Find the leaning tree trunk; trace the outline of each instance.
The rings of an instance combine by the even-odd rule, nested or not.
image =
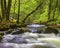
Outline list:
[[[26,22],[24,21],[32,14],[36,11],[38,10],[38,7],[39,9],[42,4],[41,2],[36,8],[36,9],[31,12],[24,18],[22,22]]]

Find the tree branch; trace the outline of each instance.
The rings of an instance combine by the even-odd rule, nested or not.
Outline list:
[[[36,9],[31,12],[26,16],[22,22],[25,22],[26,19],[37,10],[39,9],[37,8],[40,8],[42,4],[41,2],[36,8]]]

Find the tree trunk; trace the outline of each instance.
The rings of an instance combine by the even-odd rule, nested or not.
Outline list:
[[[54,19],[55,16],[56,9],[58,5],[58,0],[56,0],[56,4],[54,9],[53,10],[53,21],[55,18]]]
[[[12,16],[15,16],[15,11],[16,7],[15,9],[16,5],[16,0],[15,0],[14,7],[14,15]]]
[[[2,21],[5,20],[9,20],[10,11],[11,5],[12,0],[8,0],[8,6],[6,6],[6,0],[1,0],[1,7],[2,17]]]
[[[50,1],[49,4],[48,15],[48,20],[50,20],[51,8],[51,0],[48,1]]]
[[[18,0],[18,12],[17,23],[19,23],[19,19],[20,13],[20,0]]]
[[[6,19],[9,20],[10,12],[12,0],[8,0],[8,4],[6,12]]]
[[[3,1],[5,0],[1,0],[1,6],[2,18],[4,18],[4,10]]]

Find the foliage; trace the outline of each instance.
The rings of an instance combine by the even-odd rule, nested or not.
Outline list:
[[[49,6],[49,4],[51,4],[51,10],[50,11],[51,13],[50,13],[50,18],[49,19],[54,19],[54,18],[57,19],[58,24],[60,22],[60,20],[59,20],[60,17],[59,16],[60,16],[60,13],[59,13],[59,0],[51,0],[51,3],[50,0],[31,0],[29,1],[29,0],[26,0],[25,1],[23,0],[21,1],[21,6],[20,6],[21,8],[20,8],[20,12],[21,12],[21,18],[24,18],[24,16],[27,16],[30,12],[33,11],[39,4],[42,3],[41,7],[39,7],[39,9],[32,14],[30,15],[30,17],[28,17],[28,19],[26,20],[28,22],[28,20],[31,21],[32,24],[33,22],[40,22],[41,21],[41,22],[48,21],[49,14],[48,13],[49,13],[49,8],[50,8]],[[45,1],[43,2],[43,1]],[[22,2],[24,2],[22,3]],[[54,16],[54,17],[53,17]],[[31,20],[32,20],[32,21]]]
[[[27,23],[30,24],[30,23],[41,23],[41,22],[47,22],[48,24],[55,24],[55,23],[59,23],[60,22],[60,1],[59,0],[20,0],[20,5],[18,6],[19,3],[19,0],[12,0],[12,2],[9,2],[8,0],[6,0],[6,6],[8,6],[8,3],[10,3],[11,5],[10,5],[11,7],[10,7],[11,9],[9,10],[9,8],[7,8],[7,11],[10,12],[10,14],[8,14],[8,16],[7,16],[7,13],[5,15],[2,16],[2,12],[4,12],[4,11],[2,11],[1,5],[2,6],[0,2],[0,21],[3,18],[3,21],[1,22],[0,28],[6,28],[6,27],[9,28],[10,25],[17,25],[17,26],[23,26],[24,25],[24,23]],[[9,15],[9,20],[7,20],[7,23],[4,18],[8,18]],[[19,20],[20,23],[19,24],[17,24],[17,20]],[[26,18],[26,20],[24,20],[25,18],[28,15],[28,17]],[[5,16],[6,15],[6,17],[3,18],[3,16]],[[25,22],[22,22],[23,19]],[[20,9],[18,9],[19,7],[20,6]],[[17,12],[20,11],[19,13]],[[32,11],[34,11],[33,13]],[[50,21],[51,19],[52,21]],[[1,2],[1,0],[0,1]],[[38,8],[36,9],[36,8]],[[18,15],[18,14],[20,14]],[[18,17],[18,16],[20,16]],[[56,19],[54,20],[54,19]],[[44,1],[44,2],[43,2]],[[3,2],[2,2],[3,3]],[[40,4],[41,4],[41,5]],[[39,5],[40,5],[40,6]],[[32,12],[32,13],[31,12]],[[31,13],[31,14],[30,14]],[[1,27],[2,26],[2,27]]]

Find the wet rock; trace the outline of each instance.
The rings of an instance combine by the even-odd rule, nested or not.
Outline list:
[[[56,46],[58,46],[57,48],[60,46],[60,37],[59,38],[58,37],[56,37],[56,35],[55,36],[53,34],[38,34],[38,33],[29,33],[28,31],[27,33],[19,34],[19,35],[11,35],[11,34],[10,35],[5,35],[2,41],[3,43],[10,43],[8,45],[10,47],[10,46],[13,46],[13,48],[44,48],[45,47],[45,48],[56,48]],[[41,36],[40,38],[39,36]],[[54,43],[53,41],[55,41]],[[57,43],[57,42],[59,42]],[[12,43],[14,43],[12,44]],[[13,45],[13,44],[15,44]],[[6,44],[5,44],[6,45]],[[58,45],[59,44],[59,45]]]
[[[49,33],[47,34],[54,33],[56,36],[58,34],[58,30],[53,28],[48,27],[48,29],[47,27],[44,33]]]

